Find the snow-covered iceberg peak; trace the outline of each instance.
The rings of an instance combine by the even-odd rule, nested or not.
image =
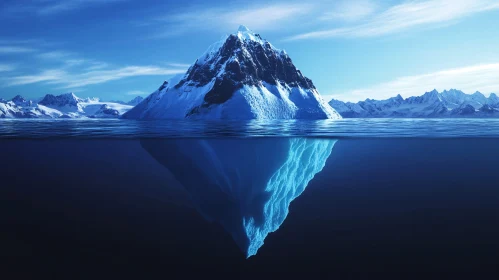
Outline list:
[[[185,118],[204,119],[338,119],[342,117],[326,102],[322,98],[311,80],[306,77],[296,68],[288,54],[284,51],[277,49],[259,35],[241,25],[237,32],[224,37],[224,39],[210,46],[206,52],[198,58],[183,77],[170,80],[147,98],[140,104],[123,116],[124,118],[139,119],[181,119]]]
[[[243,41],[248,40],[259,43],[259,44],[263,44],[268,41],[262,39],[259,34],[255,33],[245,26],[241,24],[238,29],[235,33],[223,36],[220,40],[216,42],[209,46],[207,50],[196,60],[195,64],[200,65],[204,64],[212,58],[216,56],[227,40],[231,36],[236,36],[239,40]]]
[[[154,158],[168,169],[189,193],[198,210],[206,220],[218,223],[229,233],[247,257],[255,255],[269,233],[276,231],[285,220],[291,202],[301,194],[315,175],[322,170],[337,140],[332,139],[293,138],[268,138],[264,139],[210,139],[204,140],[192,139],[170,140],[141,140],[141,144]]]
[[[250,29],[243,25],[240,25],[238,29],[238,32],[243,33],[252,33],[252,31]]]
[[[265,40],[263,40],[259,35],[255,33],[245,26],[244,25],[240,25],[237,32],[235,35],[241,40],[249,40],[263,44],[267,41]]]

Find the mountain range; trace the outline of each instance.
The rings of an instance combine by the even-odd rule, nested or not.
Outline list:
[[[178,75],[165,82],[154,92],[145,99],[138,97],[126,103],[118,101],[110,102],[103,102],[98,99],[80,99],[72,93],[56,96],[48,94],[40,102],[26,100],[19,95],[8,101],[0,101],[0,118],[73,118],[88,117],[92,118],[113,117],[121,117],[129,119],[296,119],[337,119],[342,118],[320,95],[313,83],[298,70],[286,52],[276,48],[260,36],[242,25],[236,33],[231,34],[209,47],[207,51],[197,59],[184,75]]]
[[[422,96],[410,97],[404,99],[400,94],[394,97],[384,100],[378,100],[368,99],[355,103],[349,102],[345,102],[333,99],[329,103],[342,117],[347,118],[461,118],[474,117],[478,118],[499,117],[499,97],[493,93],[488,97],[478,91],[472,94],[466,94],[462,91],[455,89],[451,89],[440,92],[436,90],[424,93]]]
[[[117,118],[130,109],[141,100],[136,98],[127,103],[123,102],[104,102],[97,98],[80,98],[71,92],[59,95],[46,94],[42,99],[28,100],[19,95],[16,96],[10,100],[0,99],[0,118]]]
[[[305,77],[294,65],[291,59],[285,51],[276,48],[258,34],[254,33],[244,26],[240,26],[237,32],[229,35],[220,41],[210,46],[206,52],[197,59],[184,75],[176,76],[165,82],[142,102],[123,115],[123,118],[134,119],[291,119],[335,119],[342,118],[321,97],[311,80]]]
[[[145,99],[139,96],[128,102],[116,101],[104,102],[97,98],[82,99],[71,93],[62,94],[57,96],[49,94],[38,100],[27,100],[19,95],[8,101],[0,98],[0,118],[107,118],[144,119],[329,119],[352,118],[495,118],[499,117],[499,97],[493,93],[488,97],[479,92],[468,94],[456,89],[452,89],[441,92],[434,90],[415,97],[404,98],[400,95],[384,100],[367,99],[356,103],[342,101],[333,99],[328,103],[323,100],[312,81],[303,75],[295,66],[286,52],[278,49],[260,36],[241,25],[238,31],[225,37],[214,44],[190,66],[185,75],[178,75],[165,82]]]

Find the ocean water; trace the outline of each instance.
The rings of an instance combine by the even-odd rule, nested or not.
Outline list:
[[[406,120],[370,120],[242,122],[140,122],[116,120],[72,120],[58,121],[0,120],[0,243],[3,272],[12,271],[20,278],[24,276],[72,279],[106,278],[173,279],[207,278],[232,279],[281,279],[301,277],[308,279],[444,279],[452,278],[495,279],[499,276],[499,120]]]

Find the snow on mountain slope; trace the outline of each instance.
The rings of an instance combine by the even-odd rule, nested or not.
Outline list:
[[[135,106],[139,104],[144,98],[140,96],[138,96],[127,102],[121,101],[122,100],[118,100],[108,101],[111,103],[116,103],[126,105]]]
[[[13,102],[9,101],[10,102],[0,102],[0,117],[3,118],[14,118],[18,115],[19,115],[21,111],[18,106],[16,106]]]
[[[277,49],[265,40],[242,25],[237,32],[210,46],[206,52],[197,59],[184,76],[177,76],[167,81],[156,91],[131,110],[123,115],[123,118],[138,119],[181,119],[185,118],[204,119],[325,119],[341,118],[338,113],[324,101],[311,81],[303,75],[293,64],[286,52]]]
[[[27,100],[20,95],[16,95],[11,101],[17,106],[27,106],[31,105],[33,101]],[[30,103],[31,101],[31,104]]]
[[[328,103],[334,108],[345,118],[390,118],[394,117],[407,118],[436,118],[477,117],[481,117],[485,118],[490,117],[499,117],[499,98],[493,93],[487,98],[482,93],[466,94],[464,92],[454,89],[446,90],[441,93],[435,90],[428,92],[421,96],[411,97],[404,99],[400,95],[386,100],[375,100],[369,99],[357,103],[345,102],[333,99]]]
[[[133,106],[109,102],[102,102],[96,98],[90,98],[82,99],[71,93],[56,95],[48,94],[41,100],[37,104],[30,100],[28,101],[20,96],[16,96],[13,100],[5,103],[0,103],[0,118],[88,118],[104,118],[112,117],[116,118],[132,108]]]
[[[144,100],[144,98],[140,96],[138,96],[129,101],[124,104],[128,105],[135,106],[137,105]]]

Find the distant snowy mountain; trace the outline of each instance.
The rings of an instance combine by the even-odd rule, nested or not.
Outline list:
[[[306,78],[293,64],[286,52],[275,48],[268,42],[242,25],[237,32],[212,45],[188,70],[184,76],[177,76],[163,83],[159,89],[150,95],[143,101],[128,112],[124,114],[122,118],[137,119],[181,119],[185,118],[206,119],[329,119],[341,118],[338,113],[324,101],[310,79]]]
[[[116,118],[120,116],[125,112],[131,109],[133,106],[109,102],[102,102],[97,98],[90,98],[82,99],[71,93],[56,95],[48,94],[37,103],[31,100],[27,100],[19,95],[8,101],[0,102],[0,118],[108,118],[112,117]]]
[[[128,102],[126,104],[128,105],[135,106],[137,105],[144,100],[144,98],[140,96],[138,96]]]
[[[420,96],[404,99],[400,95],[386,100],[375,100],[369,99],[357,103],[345,102],[333,99],[328,103],[345,118],[430,118],[447,118],[470,117],[486,118],[491,117],[495,118],[499,117],[499,99],[497,95],[493,93],[487,98],[482,93],[478,92],[471,94],[466,94],[460,90],[452,89],[440,93],[436,90],[431,91]]]
[[[32,105],[32,101],[31,100],[31,105],[29,100],[27,100],[20,95],[17,95],[11,100],[15,105],[20,106],[28,106]]]
[[[109,102],[116,103],[126,105],[135,106],[139,104],[144,98],[140,96],[138,96],[127,102],[119,100],[114,100]]]
[[[81,111],[81,106],[80,106],[83,101],[83,100],[79,98],[75,95],[72,93],[65,93],[67,94],[63,94],[56,96],[55,96],[51,94],[47,94],[38,104],[44,105],[44,106],[62,109],[69,109],[67,110],[72,111],[76,110]]]

